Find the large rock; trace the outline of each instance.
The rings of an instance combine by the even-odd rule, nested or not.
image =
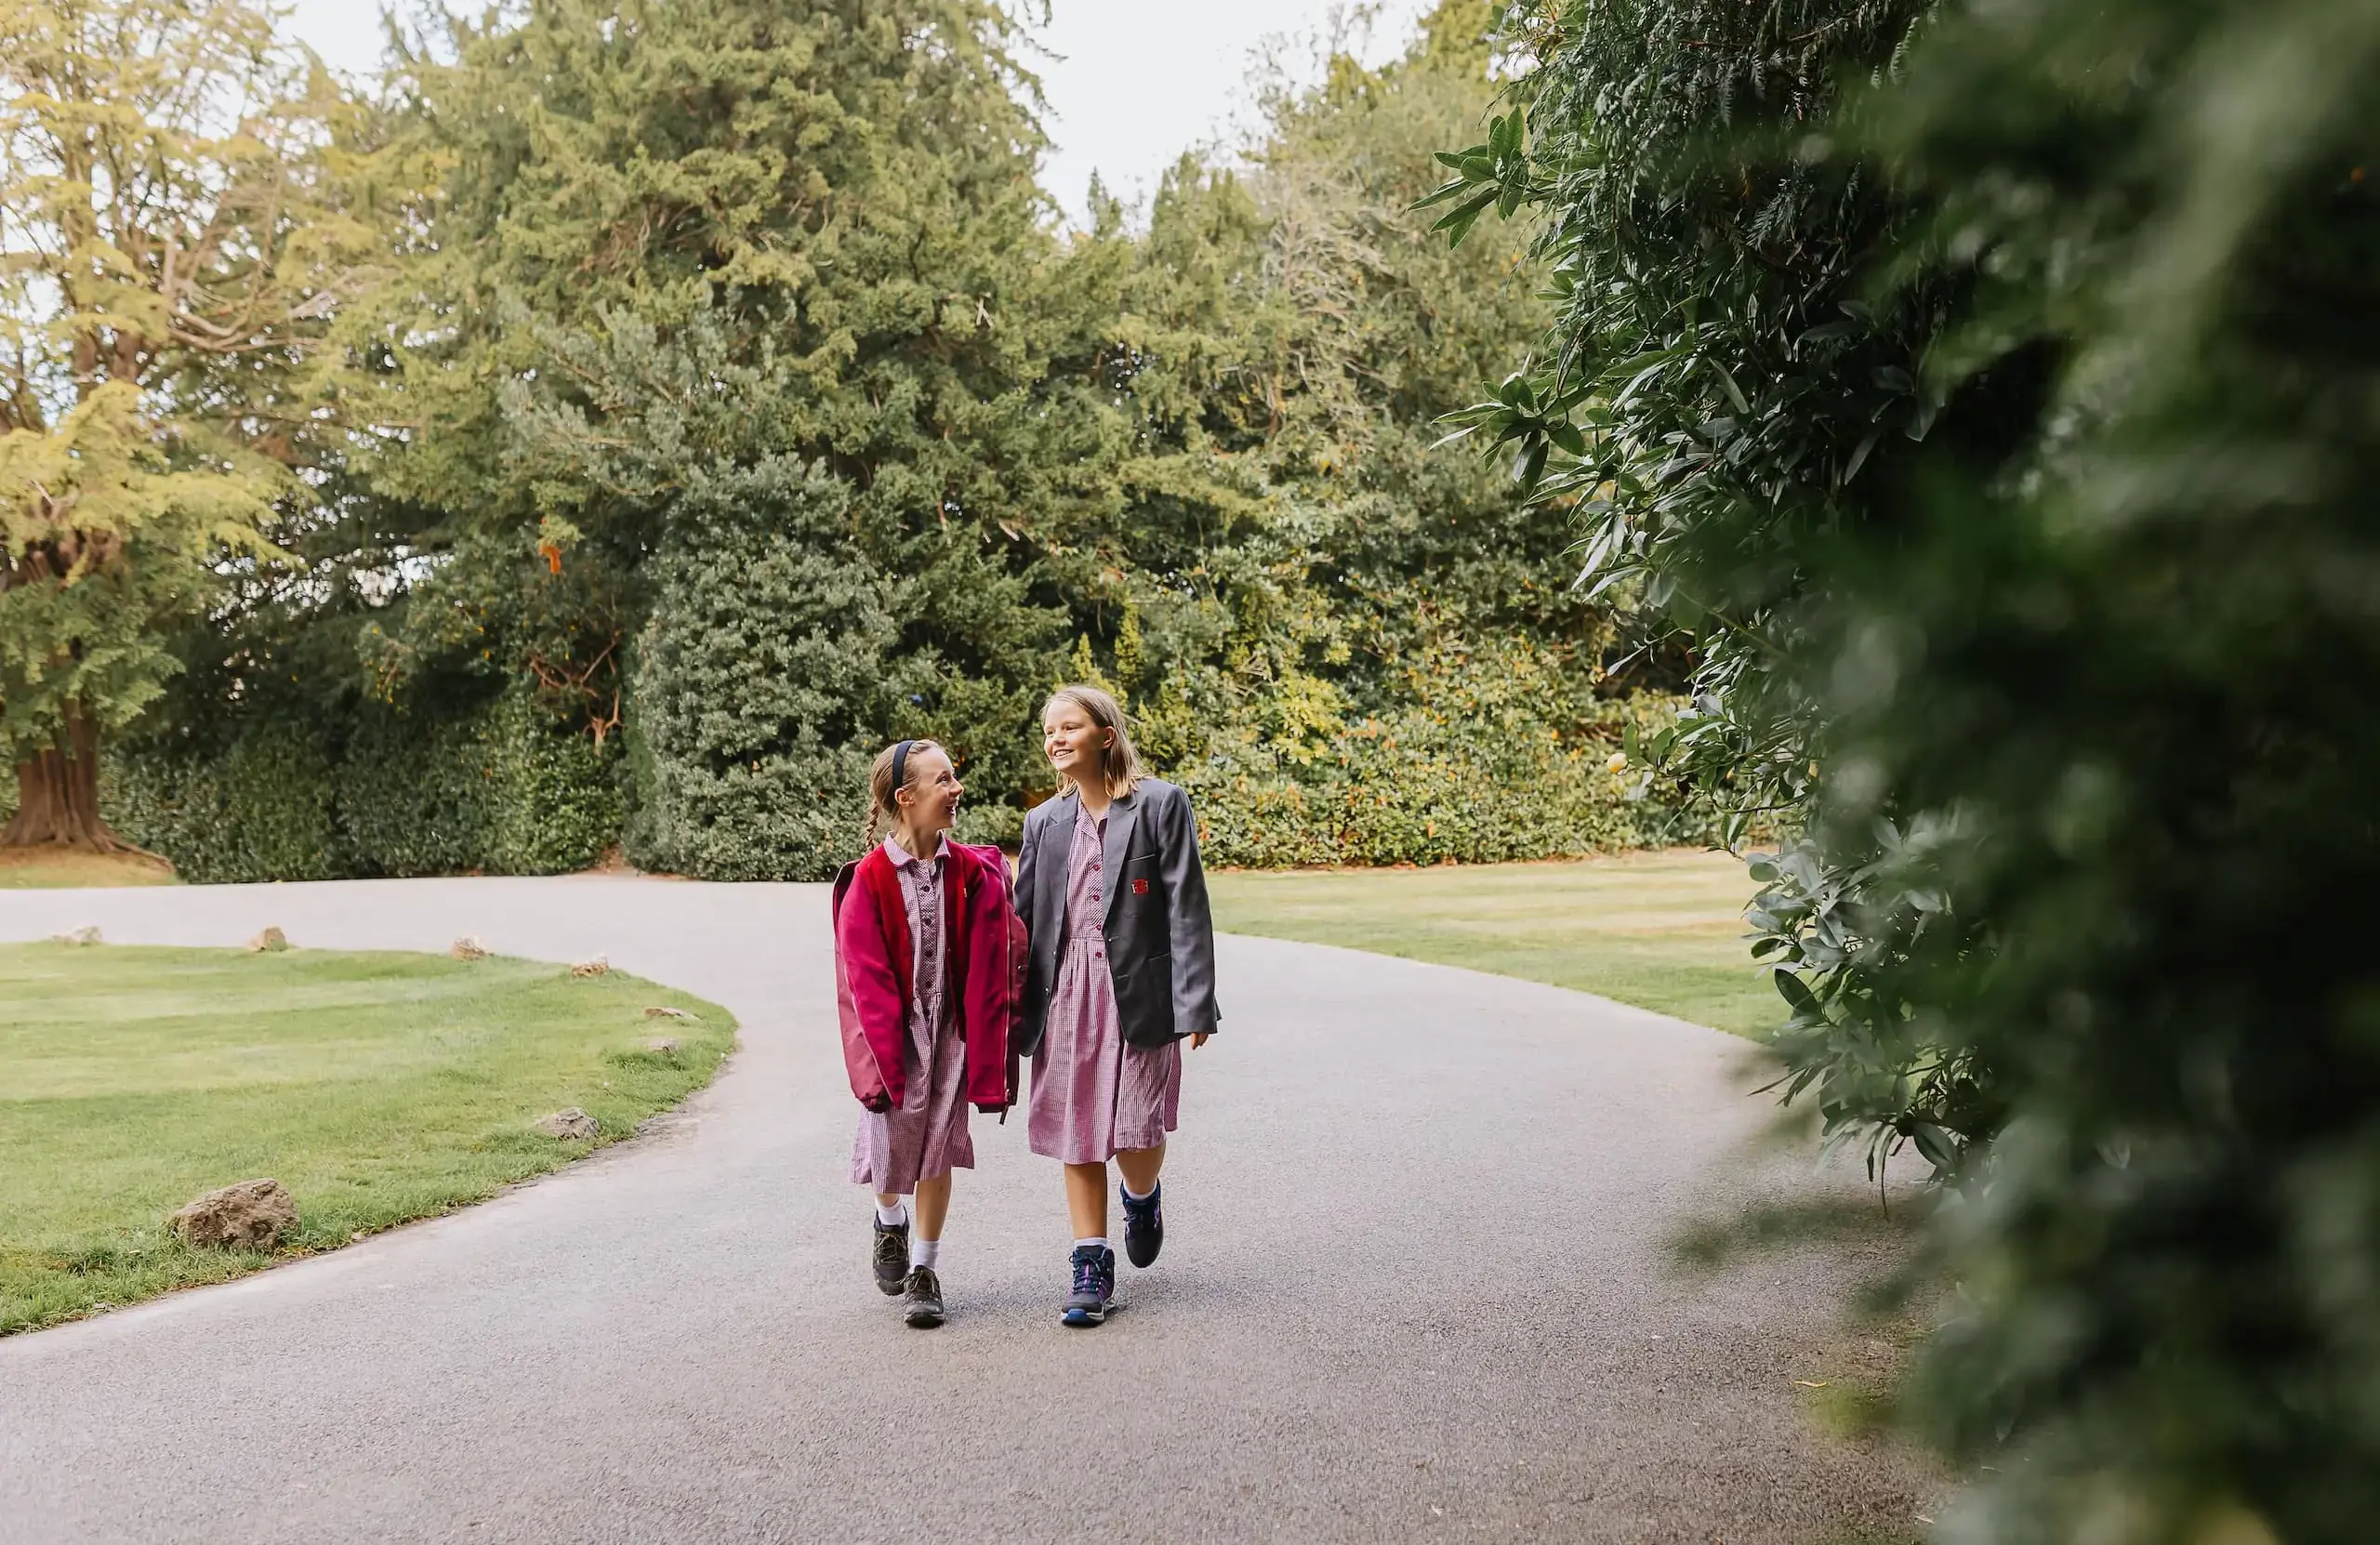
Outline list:
[[[540,1118],[534,1124],[536,1130],[550,1137],[569,1141],[591,1141],[599,1135],[598,1122],[581,1108],[570,1107]]]
[[[298,1221],[293,1199],[277,1180],[264,1178],[247,1181],[206,1194],[173,1214],[169,1223],[173,1233],[192,1246],[261,1250],[271,1248]]]

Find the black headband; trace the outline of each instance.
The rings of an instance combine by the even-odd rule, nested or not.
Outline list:
[[[915,741],[905,739],[897,744],[893,749],[892,767],[892,780],[895,793],[906,785],[906,761]]]

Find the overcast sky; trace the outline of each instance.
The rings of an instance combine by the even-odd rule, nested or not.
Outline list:
[[[1269,39],[1289,39],[1291,61],[1313,59],[1314,43],[1342,7],[1330,0],[1054,0],[1052,21],[1041,39],[1055,58],[1036,60],[1052,112],[1046,126],[1056,146],[1043,165],[1044,183],[1076,219],[1081,218],[1088,179],[1095,169],[1127,200],[1146,196],[1160,172],[1186,148],[1214,139],[1236,145],[1236,128],[1248,121],[1257,59]],[[296,29],[328,62],[344,70],[368,71],[377,63],[380,40],[378,0],[294,0]],[[1428,0],[1383,0],[1362,55],[1376,63],[1401,49]]]

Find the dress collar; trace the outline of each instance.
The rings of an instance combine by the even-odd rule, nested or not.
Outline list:
[[[906,852],[895,836],[889,834],[883,839],[883,846],[895,867],[918,866],[921,861]],[[945,833],[938,839],[936,850],[932,858],[937,862],[946,859],[949,852],[948,834]]]

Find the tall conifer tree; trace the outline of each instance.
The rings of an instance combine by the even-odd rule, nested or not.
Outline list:
[[[342,106],[325,78],[275,42],[271,10],[253,0],[7,0],[0,7],[0,737],[17,769],[18,806],[0,844],[62,843],[109,852],[125,845],[98,812],[99,738],[131,722],[179,667],[160,630],[214,595],[225,559],[247,566],[275,551],[260,534],[276,502],[298,495],[287,469],[319,454],[323,431],[308,374],[335,312],[370,278],[371,232],[341,217],[324,152]]]

